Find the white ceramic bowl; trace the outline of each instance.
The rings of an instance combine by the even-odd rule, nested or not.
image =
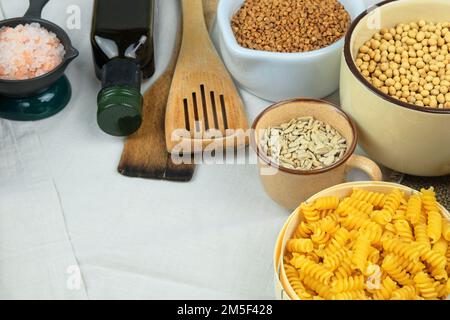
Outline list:
[[[244,88],[258,97],[271,101],[277,101],[301,97],[322,98],[331,94],[337,90],[339,85],[340,55],[344,44],[344,38],[329,46],[315,51],[300,53],[280,53],[252,50],[241,47],[236,40],[231,27],[232,17],[246,0],[220,0],[218,7],[216,28],[215,33],[218,38],[218,49],[229,71],[237,82]],[[365,10],[364,0],[339,0],[350,14],[352,20]]]

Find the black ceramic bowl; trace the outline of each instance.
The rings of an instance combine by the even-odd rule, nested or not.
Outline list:
[[[0,22],[0,28],[7,26],[14,27],[20,24],[25,24],[38,23],[44,28],[51,32],[55,33],[66,51],[65,56],[61,64],[53,70],[41,76],[25,80],[4,80],[0,79],[0,96],[13,97],[28,97],[36,95],[44,91],[62,77],[69,63],[77,57],[79,53],[72,45],[70,39],[65,31],[55,24],[41,18],[42,10],[49,0],[30,0],[30,6],[24,17],[4,20]]]

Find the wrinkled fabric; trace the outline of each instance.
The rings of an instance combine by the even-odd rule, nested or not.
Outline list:
[[[66,70],[72,85],[73,95],[70,104],[61,112],[52,118],[31,124],[2,121],[0,143],[0,297],[123,299],[269,299],[275,298],[274,289],[273,252],[277,236],[290,213],[269,200],[263,189],[255,165],[200,165],[192,182],[188,184],[125,178],[116,172],[123,146],[123,139],[108,136],[99,129],[96,122],[96,96],[101,87],[94,75],[89,37],[93,0],[49,1],[42,16],[61,26],[67,31],[80,55]],[[158,13],[156,19],[156,75],[142,86],[144,90],[162,73],[169,59],[180,7],[177,0],[158,0]],[[241,90],[250,122],[270,104]],[[22,16],[29,0],[2,0],[7,17]],[[77,261],[84,286],[79,290],[67,290],[74,287]],[[74,24],[73,15],[81,12],[79,29]],[[338,95],[329,98],[337,103]]]
[[[82,299],[86,298],[83,281],[66,228],[58,192],[51,177],[46,170],[47,165],[38,136],[31,123],[22,123],[0,120],[0,299]]]

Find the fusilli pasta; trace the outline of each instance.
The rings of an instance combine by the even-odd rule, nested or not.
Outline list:
[[[382,265],[382,269],[393,279],[397,282],[402,285],[408,285],[412,283],[412,280],[406,271],[402,268],[401,263],[396,257],[395,255],[389,254],[384,259]]]
[[[417,288],[421,295],[422,296],[427,299],[433,299],[437,298],[437,292],[433,282],[427,275],[427,274],[423,272],[418,272],[414,277],[414,281]]]
[[[372,192],[360,189],[355,189],[352,194],[351,197],[352,198],[362,201],[366,202],[376,207],[381,208],[384,206],[385,201],[386,197],[384,194],[380,193]]]
[[[410,222],[414,225],[420,222],[420,219],[422,211],[422,201],[420,197],[420,195],[412,195],[409,200],[408,203],[406,212],[406,216],[409,222]]]
[[[443,219],[442,224],[442,235],[446,241],[450,241],[450,222],[445,219]]]
[[[331,286],[333,292],[335,293],[339,293],[347,291],[363,290],[364,288],[365,280],[363,275],[358,275],[360,276],[351,276],[346,278],[336,279],[332,281]]]
[[[394,222],[394,226],[396,230],[396,233],[402,238],[408,241],[412,241],[414,240],[413,233],[411,227],[407,221],[405,220],[398,220]]]
[[[428,212],[428,218],[427,233],[432,243],[433,243],[437,242],[440,238],[442,233],[442,218],[439,212],[435,211],[432,211]]]
[[[392,280],[388,275],[382,282],[380,288],[371,291],[375,300],[387,300],[391,299],[393,291],[394,292],[398,288],[396,282]]]
[[[401,190],[394,189],[387,195],[355,189],[350,196],[343,199],[336,197],[317,198],[313,203],[301,204],[299,212],[303,219],[296,228],[292,239],[287,241],[284,259],[284,270],[294,293],[302,300],[316,300],[331,299],[335,300],[358,299],[395,300],[414,299],[446,299],[450,292],[450,248],[449,244],[450,224],[442,215],[433,190],[431,187],[408,197]]]
[[[370,249],[370,242],[368,238],[364,235],[360,235],[356,240],[354,247],[354,251],[352,256],[351,261],[354,267],[358,269],[362,272],[364,273],[366,270],[367,263],[367,259],[369,255]]]
[[[311,300],[314,296],[306,290],[299,277],[297,269],[296,269],[292,266],[286,263],[285,268],[286,275],[292,287],[300,299],[307,300]]]
[[[306,253],[313,252],[314,248],[313,242],[309,239],[293,239],[289,241],[287,245],[287,249],[291,252]]]
[[[415,290],[414,286],[410,285],[408,285],[396,290],[392,293],[392,300],[412,300],[416,298]]]
[[[328,197],[324,197],[317,199],[314,203],[314,208],[317,210],[325,210],[336,209],[338,206],[340,202],[340,201],[339,197],[334,196],[330,196]]]
[[[294,253],[294,256],[291,262],[292,265],[298,269],[304,274],[312,277],[320,281],[325,284],[328,284],[333,275],[331,272],[320,264],[316,263],[304,256],[298,255]]]

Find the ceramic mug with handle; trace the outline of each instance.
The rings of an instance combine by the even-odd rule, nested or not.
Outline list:
[[[302,202],[319,191],[346,181],[348,172],[354,168],[364,172],[374,181],[382,181],[382,173],[378,165],[368,158],[354,154],[357,143],[357,131],[354,123],[347,115],[336,106],[326,101],[311,99],[295,99],[278,103],[268,108],[258,116],[253,125],[251,143],[258,156],[258,164],[261,181],[267,194],[277,203],[287,209],[294,209]],[[347,141],[347,149],[343,157],[338,161],[330,166],[315,170],[299,170],[287,168],[272,162],[262,150],[260,143],[260,138],[265,129],[288,122],[295,118],[310,116],[327,124],[328,124],[337,130]]]

